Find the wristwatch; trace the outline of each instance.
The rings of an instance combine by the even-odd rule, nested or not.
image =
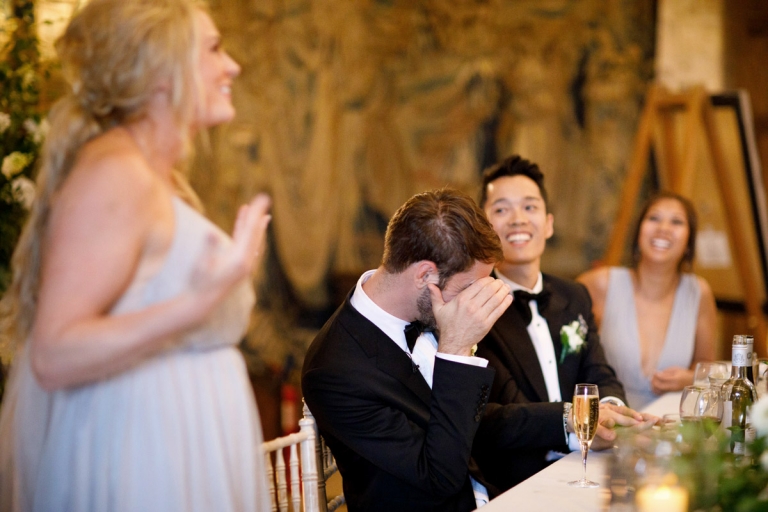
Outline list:
[[[605,397],[599,401],[601,404],[605,403],[614,405],[619,406],[625,406],[626,404],[618,398],[617,397],[609,396],[610,397]]]
[[[568,443],[568,432],[567,428],[568,420],[572,407],[572,403],[568,402],[564,402],[563,415],[563,426],[566,446]]]

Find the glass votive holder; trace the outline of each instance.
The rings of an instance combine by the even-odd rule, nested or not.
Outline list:
[[[634,511],[635,493],[635,467],[639,460],[638,455],[633,445],[627,442],[617,442],[612,449],[606,467],[606,485],[608,492],[606,509],[612,512]]]
[[[669,478],[667,482],[662,481],[657,484],[646,484],[636,491],[636,512],[687,512],[689,499],[688,492],[685,488],[677,484],[676,478]]]
[[[678,476],[673,469],[675,460],[679,455],[679,440],[677,435],[681,430],[679,418],[674,421],[669,421],[667,429],[672,429],[661,433],[645,451],[645,465],[643,474],[638,476],[638,485],[635,497],[635,504],[636,512],[687,512],[689,500],[689,490],[680,483]],[[671,420],[673,415],[667,418]]]
[[[680,443],[683,441],[682,432],[682,423],[679,414],[675,413],[676,414],[664,414],[658,425],[659,427],[659,438],[676,443]]]
[[[668,457],[673,449],[673,443],[664,440],[665,434],[656,429],[639,432],[630,428],[617,430],[617,438],[611,451],[606,468],[606,486],[609,491],[607,509],[613,512],[635,511],[636,490],[645,480],[648,468],[652,467],[657,456]],[[677,435],[676,420],[669,424],[672,436]]]
[[[664,414],[661,421],[659,425],[661,432],[672,430],[677,430],[681,423],[679,414],[675,413],[673,414]]]

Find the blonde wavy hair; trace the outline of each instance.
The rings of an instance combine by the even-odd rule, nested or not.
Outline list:
[[[35,318],[44,243],[53,199],[68,177],[79,149],[87,142],[112,127],[140,119],[146,115],[150,98],[159,83],[170,83],[170,103],[188,155],[192,143],[188,139],[198,103],[199,79],[196,67],[199,37],[194,14],[202,7],[196,0],[92,0],[72,18],[64,33],[55,44],[62,65],[63,75],[69,86],[68,93],[54,105],[49,114],[50,130],[42,150],[37,183],[37,196],[12,258],[13,279],[2,300],[3,333],[11,342],[22,343],[29,334]],[[183,198],[199,208],[199,201],[181,171],[174,174],[174,184]]]

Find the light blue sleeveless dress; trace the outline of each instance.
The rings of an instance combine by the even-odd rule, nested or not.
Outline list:
[[[268,499],[261,447],[262,433],[244,361],[236,345],[245,333],[254,300],[252,287],[245,281],[197,329],[180,337],[171,349],[111,378],[72,389],[48,392],[38,386],[24,351],[16,357],[10,404],[3,405],[3,421],[13,427],[15,509],[26,511],[113,512],[268,511]],[[144,280],[135,279],[110,313],[116,315],[136,311],[181,294],[189,285],[192,274],[211,232],[225,244],[232,243],[224,233],[178,198],[174,197],[175,231],[172,245],[160,272]]]
[[[634,299],[632,278],[629,269],[621,267],[612,267],[609,271],[609,282],[605,300],[605,307],[600,332],[600,339],[608,362],[614,369],[625,388],[629,406],[635,409],[640,409],[658,397],[650,389],[650,377],[644,374],[641,365],[638,321]],[[655,369],[660,370],[674,366],[689,368],[693,359],[696,327],[701,291],[695,274],[682,274],[675,295],[672,312],[666,334],[664,344]]]

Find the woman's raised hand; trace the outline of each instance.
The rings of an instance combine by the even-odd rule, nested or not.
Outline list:
[[[236,220],[233,233],[233,262],[235,266],[242,265],[243,277],[252,273],[257,259],[263,252],[265,245],[267,227],[271,219],[269,212],[271,200],[267,194],[259,194],[249,204],[240,206]]]
[[[209,295],[213,305],[234,286],[243,279],[252,275],[258,258],[264,251],[267,227],[271,219],[269,212],[272,200],[265,194],[259,194],[249,203],[240,207],[235,223],[231,245],[224,247],[216,235],[211,233],[207,241],[207,246],[192,277],[192,289]]]

